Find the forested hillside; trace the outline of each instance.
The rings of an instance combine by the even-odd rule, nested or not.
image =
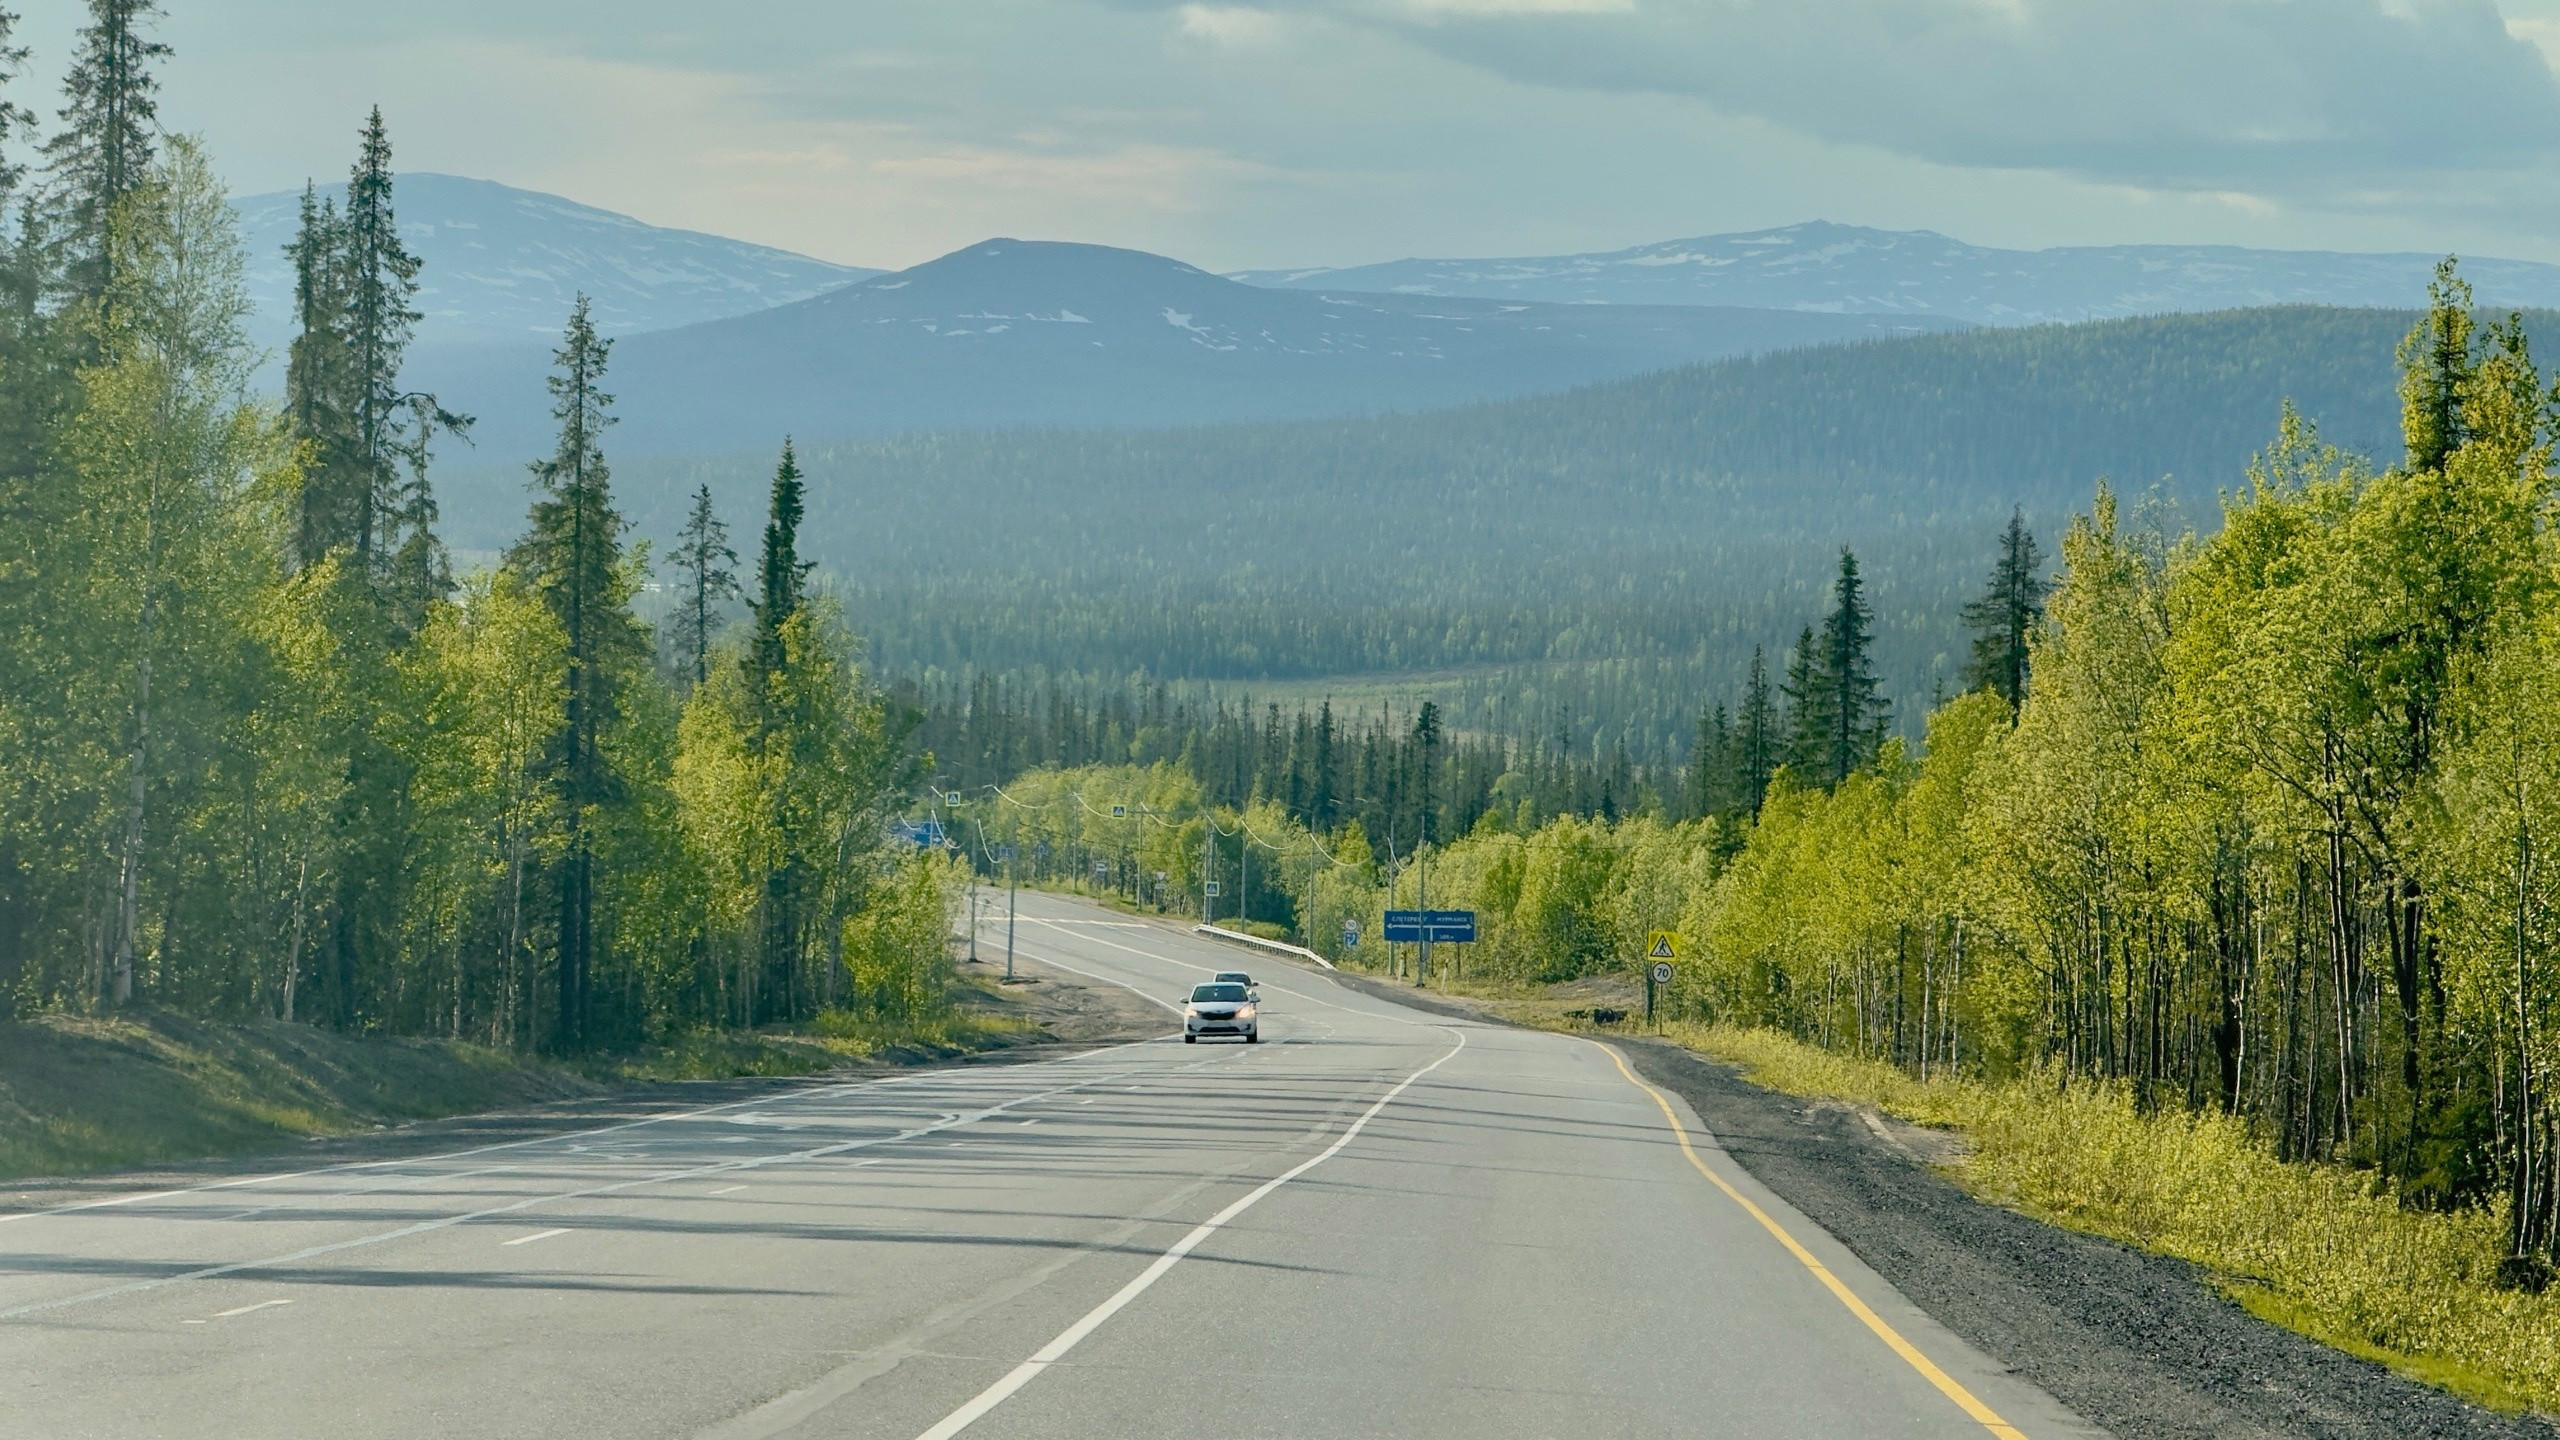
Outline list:
[[[2106,476],[2136,509],[2162,496],[2188,521],[2210,524],[2218,492],[2238,485],[2289,398],[2342,447],[2382,455],[2394,446],[2393,351],[2409,312],[2280,308],[1995,331],[1779,353],[1502,405],[1371,420],[1150,432],[969,432],[803,448],[810,479],[809,543],[884,668],[1215,679],[1235,686],[1348,674],[1442,672],[1453,724],[1545,736],[1561,708],[1583,742],[1626,743],[1643,760],[1676,758],[1702,700],[1735,695],[1753,647],[1779,651],[1819,609],[1841,545],[1860,554],[1877,608],[1880,670],[1899,714],[1915,718],[1961,666],[1955,613],[1991,560],[1994,535],[2017,506],[2048,540]],[[639,458],[620,471],[642,535],[669,536],[699,483],[744,522],[762,461],[743,457],[675,463]],[[491,514],[500,495],[476,489],[451,508]]]
[[[26,169],[29,116],[0,106],[0,439],[0,1014],[152,1004],[215,1017],[262,1016],[564,1052],[618,1049],[707,1027],[915,1020],[943,1004],[949,867],[885,844],[912,763],[896,720],[854,660],[855,643],[798,558],[799,476],[779,435],[747,578],[716,523],[695,532],[712,606],[745,592],[745,623],[697,625],[673,664],[631,604],[646,576],[612,485],[611,350],[583,296],[565,308],[547,386],[555,437],[534,453],[502,554],[456,578],[442,541],[435,460],[470,423],[403,375],[422,269],[397,225],[391,142],[378,109],[357,133],[345,199],[305,197],[291,247],[296,321],[281,411],[254,397],[239,224],[199,143],[158,130],[153,6],[98,3],[80,37],[64,120]]]
[[[1839,567],[1831,615],[1788,656],[1778,702],[1708,719],[1683,808],[1608,820],[1482,808],[1460,835],[1456,773],[1417,723],[1401,752],[1402,793],[1441,797],[1399,820],[1392,860],[1376,816],[1323,822],[1281,786],[1222,809],[1205,805],[1198,765],[1040,772],[984,796],[971,813],[1000,844],[1188,881],[1257,872],[1243,903],[1339,959],[1415,972],[1416,956],[1379,954],[1380,910],[1421,902],[1416,821],[1431,816],[1430,903],[1478,910],[1480,943],[1435,951],[1439,969],[1534,983],[1635,968],[1649,931],[1687,937],[1667,1001],[1675,1015],[1763,1032],[1761,1054],[1820,1048],[1902,1076],[1923,1110],[1983,1124],[2037,1206],[2213,1266],[2312,1334],[2459,1366],[2539,1405],[2560,1394],[2560,988],[2560,887],[2548,854],[2560,823],[2560,564],[2553,559],[2556,416],[2521,327],[2478,314],[2448,268],[2401,354],[2398,447],[2368,461],[2288,417],[2206,529],[2185,536],[2151,528],[2105,490],[2065,529],[2053,588],[2017,530],[1971,606],[1971,689],[1929,714],[1925,749],[1876,731],[1853,567]]]

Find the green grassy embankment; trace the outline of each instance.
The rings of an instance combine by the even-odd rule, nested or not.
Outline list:
[[[464,1043],[348,1035],[273,1020],[225,1025],[143,1008],[114,1018],[50,1015],[0,1025],[0,1179],[164,1165],[425,1118],[593,1093],[596,1084],[570,1072]]]
[[[628,1083],[810,1074],[854,1064],[918,1064],[1048,1038],[1032,1019],[1008,1013],[989,987],[963,981],[954,1007],[939,1016],[900,1024],[831,1016],[790,1030],[690,1035],[636,1052],[556,1065],[465,1042],[345,1034],[277,1021],[209,1022],[146,1008],[113,1017],[50,1015],[0,1024],[0,1180],[165,1166],[415,1121],[589,1095]]]
[[[2537,1295],[2497,1283],[2506,1230],[2503,1213],[2489,1207],[2442,1213],[2405,1208],[2373,1174],[2344,1167],[2283,1162],[2246,1124],[2216,1112],[2142,1111],[2127,1087],[2033,1075],[2008,1082],[1914,1078],[1893,1065],[1834,1054],[1774,1032],[1672,1023],[1664,1036],[1696,1052],[1739,1065],[1753,1082],[1791,1094],[1842,1100],[1962,1134],[1969,1151],[1950,1173],[1975,1195],[2053,1223],[2197,1263],[2227,1294],[2257,1316],[2498,1410],[2560,1412],[2560,1287]]]

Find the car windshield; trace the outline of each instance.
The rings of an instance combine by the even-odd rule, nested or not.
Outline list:
[[[1196,986],[1190,998],[1195,1003],[1240,1003],[1246,998],[1245,989],[1241,984],[1212,983]]]
[[[1222,972],[1215,976],[1216,982],[1223,983],[1229,982],[1247,985],[1252,985],[1250,974],[1239,972]]]

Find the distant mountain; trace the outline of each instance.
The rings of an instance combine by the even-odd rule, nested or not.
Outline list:
[[[576,292],[588,293],[599,328],[611,335],[677,327],[787,304],[882,272],[842,266],[763,246],[641,222],[628,216],[488,181],[431,173],[406,173],[396,177],[395,206],[404,240],[421,259],[419,345],[534,343],[558,336]],[[297,230],[300,191],[248,196],[236,202],[248,251],[257,341],[279,354],[291,340],[293,277],[283,251]]]
[[[1606,253],[1476,260],[1411,259],[1349,268],[1239,272],[1230,278],[1273,288],[1369,291],[1569,304],[1742,306],[1857,314],[1947,317],[1985,325],[2030,324],[2293,303],[2401,308],[2421,303],[2438,255],[2262,250],[2236,247],[2134,245],[2020,251],[1974,246],[1927,231],[1898,232],[1814,222],[1776,229],[1684,239]],[[2560,307],[2560,265],[2466,257],[2462,267],[2484,306]]]
[[[1694,362],[1809,345],[1916,334],[1961,325],[1938,317],[1868,317],[1711,307],[1585,307],[1253,288],[1160,256],[1099,246],[995,239],[907,270],[743,316],[627,336],[615,346],[610,383],[622,418],[612,442],[622,450],[713,451],[778,443],[787,432],[810,440],[945,428],[1167,426],[1425,409],[1558,390]],[[480,418],[479,451],[514,456],[549,444],[540,349],[526,348],[420,355],[411,379]]]

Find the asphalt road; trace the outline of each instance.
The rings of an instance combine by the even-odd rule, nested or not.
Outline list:
[[[460,1153],[244,1179],[0,1218],[0,1436],[872,1437],[1441,1436],[2053,1437],[2095,1433],[2056,1402],[1951,1336],[1723,1155],[1684,1103],[1643,1086],[1600,1045],[1425,1015],[1217,942],[1051,897],[1022,896],[1025,953],[1172,1002],[1214,968],[1262,976],[1264,1044],[1180,1044],[1169,1005],[1166,1038],[1052,1060],[809,1085],[734,1104]]]

